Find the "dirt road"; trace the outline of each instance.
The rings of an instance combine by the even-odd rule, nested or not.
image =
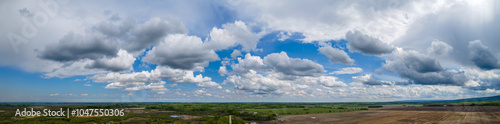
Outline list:
[[[293,124],[298,123],[302,124],[319,123],[344,123],[379,124],[406,123],[441,123],[446,124],[469,123],[473,123],[496,124],[500,123],[500,111],[491,111],[491,109],[484,109],[487,108],[492,108],[490,107],[484,107],[476,107],[468,108],[466,109],[471,111],[456,111],[444,111],[440,108],[441,111],[429,110],[419,108],[402,110],[375,110],[352,112],[319,114],[297,115],[281,116],[279,119],[283,120],[283,122],[273,121],[268,123],[288,123]],[[478,110],[486,110],[479,113]],[[426,109],[432,109],[431,107]]]

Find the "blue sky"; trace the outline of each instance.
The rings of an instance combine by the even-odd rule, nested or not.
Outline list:
[[[35,3],[28,1],[0,1],[1,14],[9,18],[0,20],[0,96],[0,102],[357,102],[438,99],[454,99],[500,95],[500,52],[497,32],[499,27],[500,2],[494,1],[381,1],[244,1],[193,0],[189,1],[150,1],[146,2],[130,1],[49,1]]]

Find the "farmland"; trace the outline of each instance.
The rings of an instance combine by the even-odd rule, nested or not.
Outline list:
[[[316,113],[329,113],[346,112],[367,110],[368,109],[350,108],[354,106],[356,107],[372,105],[378,103],[70,103],[68,104],[64,103],[28,104],[0,104],[0,123],[26,123],[30,122],[51,123],[220,123],[226,123],[230,114],[234,124],[248,122],[263,122],[275,120],[277,116],[282,115],[313,114]],[[42,109],[57,109],[61,108],[76,109],[124,109],[124,116],[74,116],[68,118],[56,117],[24,117],[14,116],[17,109],[22,109],[25,108],[33,108],[38,111]]]
[[[349,109],[341,107],[339,108],[291,108],[273,109],[245,109],[246,112],[250,112],[267,113],[275,113],[278,115],[290,115],[307,114],[326,113],[346,112],[348,112],[361,110],[363,109]]]
[[[500,107],[496,101],[492,102],[446,102],[440,103],[436,102],[430,103],[344,103],[29,103],[23,104],[0,104],[0,123],[110,123],[204,123],[208,124],[217,123],[228,123],[230,115],[234,124],[254,122],[263,123],[373,123],[500,123]],[[24,117],[14,116],[17,109],[32,108],[36,110],[65,108],[70,109],[124,109],[124,116],[72,116],[68,118],[60,117]]]
[[[298,115],[291,115],[281,116],[279,119],[283,121],[271,121],[267,123],[292,123],[290,124],[299,123],[445,123],[449,124],[466,123],[482,123],[489,124],[500,123],[500,111],[498,106],[457,106],[455,107],[415,107],[395,108],[379,110],[361,111],[341,113],[314,114]]]

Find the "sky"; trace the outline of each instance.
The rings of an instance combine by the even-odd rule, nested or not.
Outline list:
[[[493,0],[431,0],[404,1],[394,0],[343,1],[317,0],[304,1],[296,0],[276,0],[262,1],[240,0],[233,1],[217,0],[189,0],[185,1],[163,0],[140,1],[130,0],[85,1],[71,0],[41,0],[36,2],[25,0],[2,0],[0,4],[0,96],[0,102],[375,102],[409,100],[446,100],[500,95],[500,40],[500,2]]]

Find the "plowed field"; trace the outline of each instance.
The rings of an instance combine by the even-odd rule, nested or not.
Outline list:
[[[298,123],[304,124],[317,123],[342,123],[381,124],[404,123],[439,123],[448,124],[469,123],[500,124],[500,107],[496,106],[456,106],[454,107],[415,107],[393,108],[387,109],[352,112],[338,113],[316,114],[296,115],[280,116],[279,119],[283,121],[273,121],[267,123],[289,123],[293,124]]]

